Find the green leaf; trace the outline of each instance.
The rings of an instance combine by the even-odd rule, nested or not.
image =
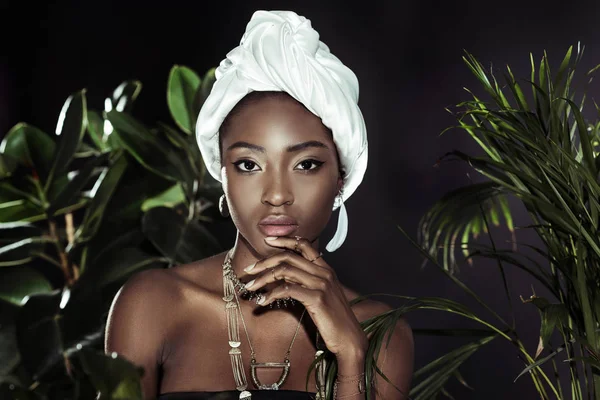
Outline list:
[[[149,170],[167,179],[175,181],[186,181],[187,178],[185,165],[180,156],[174,149],[168,146],[139,122],[129,115],[115,111],[111,111],[107,115],[115,130],[112,135],[117,134],[124,148],[142,165]]]
[[[25,238],[0,247],[0,267],[15,266],[28,263],[35,258],[38,254],[43,253],[45,243],[51,242],[51,239],[42,235],[41,237],[35,237]]]
[[[34,392],[29,390],[21,385],[2,379],[0,385],[0,398],[4,399],[19,400],[46,400],[46,398],[41,396]]]
[[[143,373],[143,368],[137,366],[115,353],[109,355],[89,349],[83,349],[76,354],[81,363],[84,371],[92,382],[98,393],[97,400],[131,400],[142,399],[142,392],[140,380]]]
[[[0,181],[0,222],[12,222],[25,220],[39,216],[45,217],[42,205],[32,196],[17,189],[7,181]]]
[[[59,116],[56,129],[57,143],[53,158],[53,162],[45,188],[47,191],[53,179],[66,171],[69,166],[85,132],[87,119],[87,112],[85,90],[82,90],[68,97],[64,104]]]
[[[17,167],[18,163],[17,159],[13,157],[8,154],[4,154],[0,153],[0,179],[6,178],[10,176],[14,172]]]
[[[414,377],[416,382],[411,389],[410,396],[416,400],[437,398],[439,394],[444,388],[449,378],[456,374],[460,366],[473,354],[497,336],[489,336],[460,347],[433,361],[415,372]]]
[[[107,150],[109,146],[106,142],[107,137],[104,134],[104,120],[98,112],[92,110],[88,110],[87,115],[87,130],[88,134],[96,146],[99,150],[103,151]]]
[[[19,310],[18,306],[9,302],[0,299],[0,360],[3,360],[0,364],[0,378],[9,374],[20,361],[20,356],[17,347],[17,343],[15,321],[16,316]]]
[[[196,119],[206,99],[209,95],[216,80],[215,74],[216,68],[212,68],[207,71],[202,79],[201,84],[199,89],[196,93],[194,100],[193,111]],[[194,126],[192,131],[195,131],[195,121]]]
[[[550,339],[556,327],[557,328],[562,331],[564,327],[568,327],[569,317],[568,310],[566,309],[564,304],[549,304],[541,308],[540,307],[541,318],[540,341],[543,348],[548,348]],[[540,354],[542,348],[539,348],[535,358]]]
[[[185,66],[174,65],[171,70],[168,78],[167,101],[171,115],[179,127],[188,134],[194,133],[196,120],[198,114],[195,108],[194,100],[199,89],[201,81],[199,76],[191,69]]]
[[[115,110],[119,112],[130,112],[132,107],[140,92],[141,92],[142,86],[141,82],[136,80],[123,81],[113,92],[111,96],[105,100],[105,111],[108,112]]]
[[[142,270],[167,267],[169,259],[151,254],[137,247],[122,247],[120,248],[115,248],[110,252],[104,252],[102,256],[96,259],[92,265],[86,269],[85,273],[81,279],[85,279],[85,282],[90,282],[97,286],[105,286],[114,282],[123,282],[129,278],[133,274]]]
[[[127,167],[127,161],[122,153],[108,169],[104,170],[98,179],[92,191],[92,199],[87,210],[82,224],[76,233],[77,241],[86,241],[95,235],[102,221],[104,211],[114,192],[118,186],[119,182]]]
[[[63,360],[63,352],[64,348],[62,343],[58,315],[62,294],[59,289],[49,293],[42,293],[29,296],[17,316],[17,335],[19,351],[24,366],[33,379],[43,382],[51,382],[66,375],[66,371]]]
[[[52,291],[51,283],[40,273],[34,269],[28,266],[16,266],[0,268],[0,299],[4,300],[13,304],[20,306],[27,297],[39,293],[48,293]]]
[[[88,183],[98,168],[108,160],[109,153],[103,153],[105,154],[93,158],[86,163],[81,169],[76,172],[75,176],[71,178],[67,185],[58,193],[55,193],[53,197],[50,200],[50,205],[47,210],[48,215],[52,216],[56,210],[67,206],[72,203],[74,198],[81,197],[82,195],[81,191]]]
[[[53,160],[53,154],[55,150],[55,144],[51,137],[44,132],[33,126],[23,123],[17,123],[6,135],[0,144],[0,153],[5,154],[25,166],[34,169],[36,176],[39,176],[44,183],[47,179]]]
[[[142,203],[142,211],[146,212],[152,208],[157,207],[165,207],[172,208],[176,206],[185,202],[185,194],[179,182],[165,191],[161,193],[156,196],[149,198]]]
[[[164,256],[169,259],[171,265],[182,263],[187,263],[204,258],[217,253],[221,247],[213,236],[200,222],[193,220],[189,221],[184,217],[171,208],[161,207],[157,207],[149,210],[144,216],[142,220],[142,229],[144,233],[148,238]]]

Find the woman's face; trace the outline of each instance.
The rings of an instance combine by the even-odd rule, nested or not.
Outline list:
[[[301,236],[312,241],[318,237],[325,227],[331,215],[334,200],[342,185],[337,158],[336,148],[329,132],[318,117],[311,113],[290,96],[265,97],[246,105],[232,117],[222,138],[222,170],[223,186],[232,219],[242,237],[256,253],[265,256],[281,251],[265,244],[264,238],[270,236]]]

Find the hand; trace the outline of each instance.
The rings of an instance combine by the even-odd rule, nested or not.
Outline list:
[[[355,316],[345,296],[334,270],[330,267],[310,244],[308,240],[301,238],[297,242],[295,238],[281,237],[277,238],[266,238],[265,240],[270,246],[292,250],[282,252],[258,262],[250,269],[244,269],[248,274],[258,275],[247,289],[256,290],[276,280],[284,280],[285,282],[266,294],[261,305],[265,306],[276,299],[291,297],[302,303],[314,322],[329,351],[335,354],[338,359],[343,358],[351,359],[358,357],[364,357],[368,344],[368,339]],[[297,251],[301,254],[295,253],[297,243]]]

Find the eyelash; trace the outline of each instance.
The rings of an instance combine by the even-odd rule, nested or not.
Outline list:
[[[316,166],[314,168],[306,169],[302,169],[300,170],[306,173],[310,173],[314,172],[320,168],[324,163],[323,161],[320,161],[312,159],[308,159],[300,162],[299,165],[308,162],[309,162]],[[248,173],[257,172],[257,170],[249,170],[251,171],[241,169],[239,165],[246,163],[251,163],[255,165],[256,166],[257,164],[253,161],[247,159],[243,159],[233,163],[238,171],[238,172],[243,173]]]

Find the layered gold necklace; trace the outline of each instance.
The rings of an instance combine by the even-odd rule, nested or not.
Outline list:
[[[251,394],[247,389],[248,386],[240,348],[241,343],[239,335],[239,331],[238,312],[241,319],[251,352],[251,375],[254,385],[261,390],[278,390],[284,383],[288,376],[291,367],[290,356],[291,350],[299,330],[306,309],[304,309],[293,337],[284,358],[284,362],[272,362],[260,363],[256,362],[256,354],[252,345],[240,305],[235,286],[235,282],[237,277],[231,265],[231,257],[232,249],[227,253],[223,266],[223,280],[224,294],[223,299],[226,303],[225,307],[227,319],[228,335],[230,348],[229,352],[236,388],[241,392],[239,398],[248,400],[251,399]],[[261,368],[281,368],[282,372],[278,381],[271,384],[264,384],[258,379],[257,370]]]

